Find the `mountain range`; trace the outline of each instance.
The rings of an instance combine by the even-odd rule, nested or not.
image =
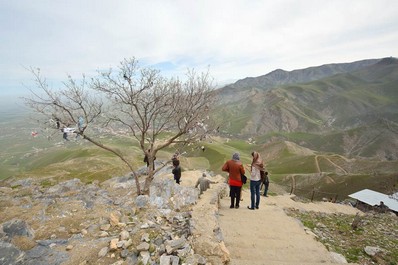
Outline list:
[[[259,143],[267,143],[283,140],[288,140],[311,150],[341,154],[349,158],[356,157],[376,157],[377,159],[389,161],[398,159],[398,58],[387,58],[363,60],[349,63],[331,64],[290,71],[286,71],[279,69],[258,77],[247,77],[217,90],[219,104],[217,106],[214,113],[222,133],[254,138]]]

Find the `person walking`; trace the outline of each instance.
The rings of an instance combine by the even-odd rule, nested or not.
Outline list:
[[[173,165],[173,169],[172,172],[174,176],[174,180],[175,180],[177,184],[180,184],[181,172],[180,161],[176,159],[172,161]]]
[[[145,162],[147,166],[147,170],[149,173],[149,168],[150,164],[149,159],[149,154],[151,153],[151,149],[148,149],[146,153],[145,151],[145,154],[143,162]],[[154,155],[152,163],[152,170],[155,170],[155,162],[156,158]]]
[[[61,128],[63,129],[61,130],[63,134],[63,139],[67,141],[69,141],[68,136],[68,132],[67,128],[63,127],[65,128]]]
[[[240,196],[241,189],[243,184],[241,180],[241,174],[245,174],[245,170],[241,161],[240,162],[240,157],[239,153],[234,153],[231,160],[226,161],[221,170],[229,173],[228,183],[230,187],[230,191],[231,203],[230,208],[239,208]]]
[[[267,193],[268,191],[270,181],[269,180],[268,172],[265,172],[264,174],[264,178],[263,182],[264,186],[264,191],[263,196],[268,197]]]
[[[263,161],[260,156],[261,155],[257,152],[255,151],[251,154],[253,158],[250,167],[251,174],[250,181],[251,203],[251,205],[246,207],[251,210],[258,209],[259,209],[260,197],[261,174],[261,171],[264,171],[264,168]]]

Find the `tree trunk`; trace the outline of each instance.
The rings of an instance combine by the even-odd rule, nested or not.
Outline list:
[[[117,151],[105,146],[98,142],[83,134],[83,138],[87,140],[97,146],[114,154],[118,157],[129,167],[130,171],[131,171],[136,183],[137,193],[139,195],[141,194],[141,190],[139,180],[137,174],[135,174],[134,170],[131,164],[120,154]]]

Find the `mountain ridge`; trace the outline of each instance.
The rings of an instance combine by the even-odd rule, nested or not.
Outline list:
[[[398,62],[396,58],[390,58],[362,60],[351,64],[333,64],[339,69],[343,67],[351,71],[336,74],[334,69],[328,76],[307,82],[291,83],[292,78],[278,78],[287,84],[277,85],[275,81],[272,87],[251,86],[248,82],[245,87],[238,81],[234,85],[218,90],[220,100],[215,112],[216,119],[225,134],[236,134],[242,137],[260,137],[269,142],[271,138],[262,136],[274,134],[294,134],[300,132],[304,133],[317,134],[319,138],[332,134],[338,136],[340,154],[345,155],[349,153],[342,139],[349,139],[354,136],[359,139],[367,139],[375,150],[371,152],[355,154],[369,157],[383,153],[388,157],[398,159],[398,152],[392,149],[398,149],[397,141],[398,123]],[[324,70],[325,66],[320,66],[320,68],[314,67],[298,70],[302,76],[316,76],[311,73],[322,73],[326,75]],[[265,76],[285,75],[293,72],[281,72],[284,70],[275,70],[268,74],[257,78],[260,80]],[[315,150],[329,151],[323,147],[322,140]],[[327,68],[333,67],[326,64]],[[377,140],[370,141],[373,137]],[[298,145],[304,141],[298,141]]]
[[[368,59],[347,63],[335,63],[327,64],[300,69],[290,71],[286,71],[282,69],[278,69],[274,70],[267,74],[256,77],[247,77],[239,80],[232,84],[226,86],[220,89],[231,89],[250,87],[255,87],[263,89],[271,88],[276,85],[280,85],[296,83],[300,83],[307,82],[319,79],[336,74],[354,71],[373,64],[378,62],[383,59]]]

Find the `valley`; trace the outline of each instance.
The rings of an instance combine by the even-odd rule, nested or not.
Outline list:
[[[243,163],[249,164],[251,160],[250,153],[255,150],[261,153],[271,177],[271,181],[308,198],[313,196],[318,200],[336,196],[340,200],[346,199],[347,195],[365,188],[389,194],[398,191],[398,63],[396,58],[385,58],[342,64],[327,65],[288,72],[278,70],[261,77],[244,79],[215,91],[219,100],[212,113],[212,122],[220,128],[203,141],[184,147],[172,146],[157,153],[157,161],[168,161],[177,149],[184,154],[181,158],[182,170],[207,170],[222,175],[221,166],[236,151],[240,152]],[[101,181],[128,173],[128,167],[116,157],[79,138],[63,141],[61,132],[40,126],[36,117],[20,104],[12,105],[3,104],[0,117],[1,129],[0,179],[33,177],[42,178],[45,186],[67,179],[78,178],[87,183],[97,180]],[[125,154],[137,170],[144,167],[143,156],[137,143],[127,135],[116,133],[111,129],[104,128],[94,132],[94,136]],[[200,146],[205,146],[205,152],[201,151]],[[33,137],[32,132],[38,133]]]

